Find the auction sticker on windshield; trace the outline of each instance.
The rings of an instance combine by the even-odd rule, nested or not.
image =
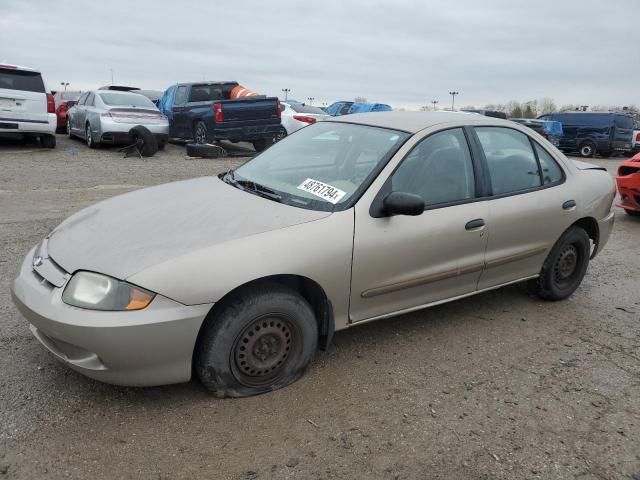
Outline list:
[[[323,199],[333,204],[337,204],[347,193],[337,188],[314,179],[307,178],[304,182],[297,187],[299,189]]]

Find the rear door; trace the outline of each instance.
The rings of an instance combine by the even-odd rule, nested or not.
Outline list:
[[[80,97],[77,103],[73,108],[71,112],[71,128],[75,131],[80,131],[84,132],[84,128],[81,123],[82,112],[84,108],[84,104],[90,92],[84,92]]]
[[[489,223],[491,228],[486,253],[486,265],[477,287],[482,290],[536,275],[540,272],[543,263],[553,245],[567,228],[578,219],[579,213],[577,208],[578,194],[566,179],[566,174],[557,161],[542,146],[525,134],[514,128],[492,127],[474,127],[480,154],[484,158],[490,178]]]
[[[41,74],[37,72],[28,70],[21,70],[16,67],[8,66],[0,66],[0,121],[12,121],[31,123],[48,123],[47,103],[46,90]]]

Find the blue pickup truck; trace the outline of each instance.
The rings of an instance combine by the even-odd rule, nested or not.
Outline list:
[[[159,110],[169,118],[170,138],[192,139],[197,143],[202,144],[220,140],[228,140],[233,142],[246,141],[252,143],[256,151],[261,151],[271,145],[280,128],[281,113],[279,101],[276,97],[255,96],[230,99],[231,91],[238,86],[237,82],[196,82],[174,84],[166,90],[159,102]]]

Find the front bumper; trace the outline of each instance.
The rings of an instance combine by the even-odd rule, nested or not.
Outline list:
[[[620,197],[620,201],[616,205],[621,208],[632,211],[640,211],[640,173],[634,173],[624,176],[618,176],[616,179],[617,186]]]
[[[53,355],[73,369],[89,377],[108,383],[127,386],[149,386],[185,382],[191,378],[191,366],[194,347],[200,327],[212,304],[186,306],[159,295],[144,310],[127,312],[102,312],[76,308],[63,303],[61,296],[65,285],[55,287],[33,269],[32,262],[35,248],[26,256],[12,289],[12,296],[15,304],[30,323],[33,334]]]

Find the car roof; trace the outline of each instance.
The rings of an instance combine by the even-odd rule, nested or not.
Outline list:
[[[509,122],[501,119],[483,116],[474,113],[458,112],[419,112],[392,111],[388,112],[375,112],[355,114],[351,114],[332,118],[330,121],[352,123],[393,129],[405,131],[411,133],[415,133],[438,124],[449,123],[456,123],[461,125],[470,124],[475,124],[505,126],[513,125],[513,122]]]
[[[0,63],[0,68],[10,69],[13,70],[28,71],[40,73],[39,70],[29,67],[10,64],[2,63]]]

